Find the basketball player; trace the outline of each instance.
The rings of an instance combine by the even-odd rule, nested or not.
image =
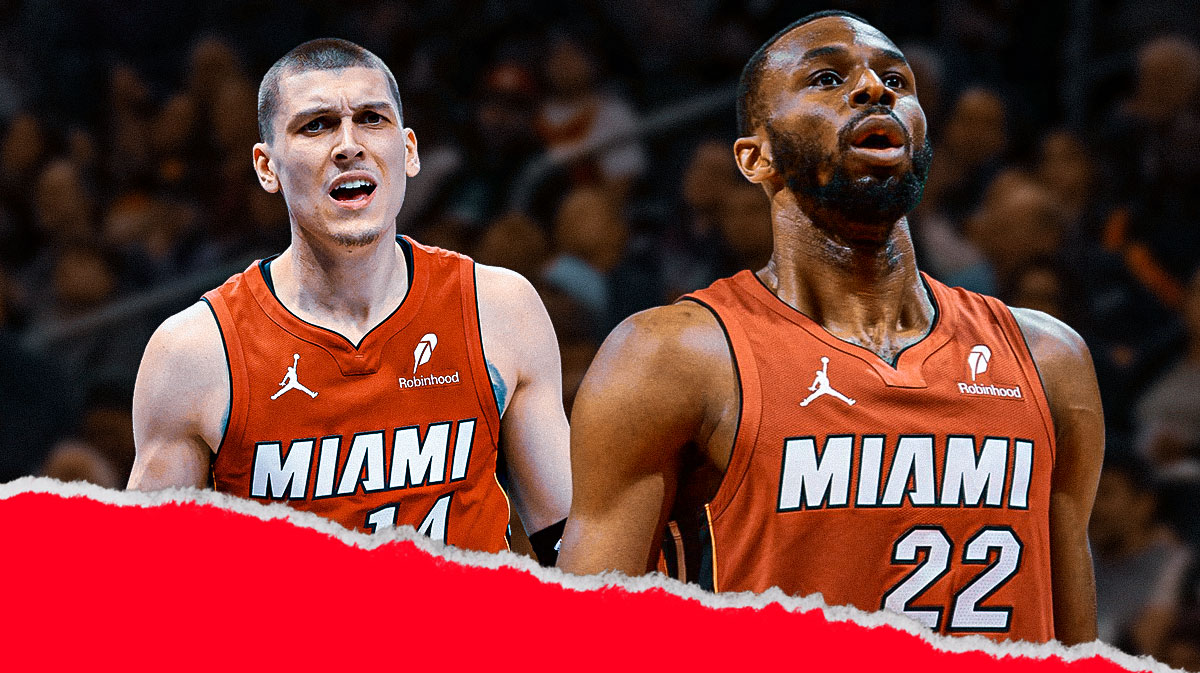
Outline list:
[[[766,43],[742,74],[736,161],[746,179],[763,187],[771,203],[774,250],[767,267],[727,277],[675,304],[634,315],[608,337],[577,394],[572,421],[573,502],[558,565],[572,572],[648,572],[658,558],[663,525],[674,519],[682,529],[688,577],[715,591],[761,591],[777,586],[790,595],[821,593],[828,604],[898,612],[940,632],[987,634],[998,639],[1077,642],[1095,639],[1095,590],[1086,527],[1095,493],[1103,441],[1101,408],[1089,352],[1076,334],[1051,317],[947,286],[918,272],[905,215],[918,203],[931,155],[911,69],[890,39],[848,12],[824,12],[801,19]]]
[[[133,411],[137,454],[129,488],[205,487],[265,502],[283,502],[367,533],[402,524],[463,549],[494,551],[506,548],[509,501],[496,480],[497,447],[503,443],[513,503],[542,560],[552,556],[569,504],[568,428],[562,406],[559,355],[551,323],[531,284],[514,272],[475,264],[466,257],[396,236],[396,218],[404,200],[406,181],[420,170],[415,134],[404,126],[396,79],[373,53],[344,40],[322,39],[301,44],[278,61],[262,79],[258,107],[261,142],[253,147],[253,165],[264,190],[283,193],[290,214],[291,244],[282,254],[256,263],[163,324],[149,342],[137,378]]]

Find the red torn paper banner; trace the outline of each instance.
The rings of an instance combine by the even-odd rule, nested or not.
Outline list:
[[[26,478],[0,487],[0,531],[3,535],[4,608],[0,622],[3,670],[308,670],[373,669],[730,670],[935,671],[1069,671],[1073,673],[1113,673],[1167,668],[1096,644],[1067,649],[1056,645],[997,646],[983,640],[935,637],[894,616],[870,615],[844,608],[820,609],[814,599],[715,596],[659,579],[616,580],[565,576],[509,554],[489,555],[442,549],[444,558],[428,540],[396,539],[384,542],[339,529],[332,523],[210,493],[130,494]]]

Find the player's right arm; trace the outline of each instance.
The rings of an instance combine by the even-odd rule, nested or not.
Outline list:
[[[128,486],[132,490],[155,490],[173,487],[205,487],[213,451],[219,444],[228,417],[229,395],[229,374],[220,331],[213,313],[205,302],[199,302],[166,320],[155,332],[148,343],[137,375],[133,403],[133,419],[136,456]]]
[[[661,537],[675,500],[683,451],[704,443],[715,425],[711,396],[712,378],[730,368],[728,349],[723,334],[711,313],[696,304],[685,302],[638,313],[620,324],[604,343],[588,371],[576,397],[571,420],[572,502],[557,567],[580,575],[615,570],[637,576],[653,569],[659,553]]]

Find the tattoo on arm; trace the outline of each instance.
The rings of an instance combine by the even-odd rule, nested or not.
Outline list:
[[[489,361],[485,360],[497,405],[499,415],[503,415],[505,408],[507,393],[507,387],[498,369]]]

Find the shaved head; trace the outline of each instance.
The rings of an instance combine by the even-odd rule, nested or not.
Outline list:
[[[274,63],[264,76],[258,91],[258,125],[261,142],[270,143],[273,136],[274,120],[277,111],[281,79],[286,75],[318,70],[341,70],[353,67],[362,67],[379,70],[386,76],[393,101],[401,118],[398,122],[402,124],[402,108],[397,83],[394,76],[386,64],[372,52],[352,42],[336,38],[319,38],[304,43],[294,48]]]

